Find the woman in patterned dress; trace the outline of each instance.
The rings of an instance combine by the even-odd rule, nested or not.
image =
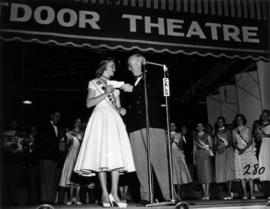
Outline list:
[[[74,170],[81,175],[90,176],[97,173],[98,175],[102,191],[102,196],[101,198],[103,207],[110,207],[114,204],[121,208],[127,207],[126,203],[120,201],[118,194],[118,184],[120,172],[131,172],[135,171],[132,153],[126,127],[120,115],[124,115],[127,111],[123,108],[121,108],[120,99],[120,91],[115,89],[109,84],[113,82],[109,80],[114,74],[116,70],[114,60],[111,58],[106,58],[100,62],[99,66],[96,72],[96,78],[90,81],[88,87],[88,93],[86,102],[87,108],[94,107],[91,117],[89,119],[85,132]],[[111,190],[109,195],[107,187],[107,173],[111,173]]]
[[[248,195],[247,197],[246,183],[247,179],[249,181],[250,189],[250,193],[251,199],[255,199],[253,185],[253,180],[258,177],[258,171],[255,173],[253,169],[257,166],[258,168],[258,161],[256,157],[256,152],[253,139],[252,140],[251,132],[250,128],[246,127],[247,120],[246,119],[244,115],[240,114],[239,114],[235,116],[234,123],[235,127],[232,132],[235,150],[235,178],[241,180],[242,186],[244,193],[243,199],[247,201]],[[248,168],[249,166],[251,169],[250,171]]]
[[[204,129],[205,129],[203,124],[202,123],[198,123],[196,129],[197,131],[194,137],[195,157],[195,164],[197,172],[198,178],[198,184],[202,184],[203,190],[203,200],[210,200],[209,190],[209,186],[212,181],[213,183],[213,175],[212,168],[211,159],[214,155],[212,149],[212,140],[210,135],[206,133]]]
[[[172,147],[172,154],[173,174],[173,184],[175,185],[176,189],[176,198],[177,200],[181,200],[180,193],[180,186],[184,184],[188,184],[188,183],[192,182],[192,179],[189,172],[185,159],[184,151],[180,149],[180,146],[182,138],[180,133],[177,130],[175,123],[171,123],[170,126],[171,135]]]
[[[262,114],[261,115],[261,125],[258,129],[258,135],[261,139],[261,144],[259,156],[259,168],[261,172],[260,173],[260,180],[262,181],[265,195],[270,201],[270,110],[263,110]]]
[[[233,193],[231,192],[231,188],[232,182],[235,178],[235,172],[234,151],[232,146],[233,144],[231,130],[227,129],[226,125],[226,121],[224,117],[218,117],[217,120],[217,129],[215,135],[215,148],[216,152],[215,157],[215,175],[216,183],[227,183],[227,196],[223,199],[227,200],[231,200],[233,197]]]

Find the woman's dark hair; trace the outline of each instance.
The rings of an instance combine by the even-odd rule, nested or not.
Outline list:
[[[99,62],[97,69],[95,73],[96,77],[97,78],[101,77],[104,72],[106,69],[108,63],[113,62],[115,63],[115,59],[111,57],[107,57],[103,59]]]
[[[265,112],[268,116],[269,118],[270,116],[270,110],[266,109],[264,109],[261,114],[260,117],[260,121],[262,124],[262,117],[264,113],[265,115]]]
[[[73,121],[72,125],[74,126],[77,121],[77,120],[81,120],[81,124],[82,122],[82,118],[81,117],[77,117],[73,119]]]
[[[241,117],[240,118],[242,119],[243,123],[243,125],[246,125],[247,124],[247,120],[245,116],[242,114],[237,114],[234,119],[233,124],[234,127],[237,127],[238,126],[237,122],[237,118]]]
[[[226,124],[226,120],[223,116],[219,116],[217,119],[217,121],[222,120],[224,124]]]
[[[219,127],[218,126],[218,121],[221,120],[223,121],[225,129],[226,128],[227,129],[226,119],[222,116],[219,116],[217,119],[216,123],[214,124],[215,128],[215,131],[217,131]]]
[[[204,132],[206,128],[205,129],[205,124],[204,123],[199,121],[199,122],[196,123],[195,130],[196,134],[198,132],[197,129],[198,125],[201,124],[203,126]]]

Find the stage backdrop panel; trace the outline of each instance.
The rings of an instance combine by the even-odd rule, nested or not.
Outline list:
[[[211,124],[214,124],[219,116],[222,116],[226,118],[227,123],[232,123],[233,120],[235,116],[238,112],[239,107],[238,104],[237,94],[235,85],[227,85],[219,88],[219,94],[215,95],[211,95],[207,97],[208,122]]]
[[[240,112],[241,113],[245,115],[248,121],[248,125],[251,126],[254,120],[258,120],[261,113],[263,107],[262,104],[262,99],[263,95],[261,94],[260,87],[260,82],[258,78],[258,70],[254,71],[238,74],[235,76],[238,95],[239,110]]]
[[[251,126],[254,120],[258,120],[263,109],[270,109],[270,68],[270,63],[259,61],[256,66],[256,70],[240,73],[235,75],[235,85],[223,86],[219,88],[219,94],[215,95],[211,95],[207,97],[208,122],[212,124],[215,122],[217,117],[221,115],[225,117],[230,124],[234,117],[237,113],[241,113],[245,115],[248,121],[248,125]]]
[[[209,124],[214,125],[216,121],[217,117],[221,115],[221,105],[219,101],[220,101],[220,96],[218,95],[211,95],[207,97],[207,108],[208,118],[208,122]]]
[[[259,79],[258,78],[260,85],[260,89],[262,97],[262,108],[265,109],[270,109],[270,65],[269,61],[268,63],[262,61],[258,61],[257,64]]]

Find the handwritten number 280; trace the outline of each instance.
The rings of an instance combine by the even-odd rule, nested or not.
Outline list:
[[[245,166],[244,169],[245,170],[244,175],[249,175],[251,174],[256,175],[257,173],[261,175],[262,174],[265,172],[265,167],[261,167],[260,169],[258,164],[255,164],[253,167],[253,171],[252,173],[251,166],[250,164],[249,164]]]

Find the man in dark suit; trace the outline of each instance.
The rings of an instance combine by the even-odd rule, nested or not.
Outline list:
[[[56,111],[51,114],[51,120],[45,124],[39,129],[37,145],[38,153],[39,157],[40,175],[41,184],[40,187],[41,191],[40,192],[41,197],[40,198],[42,203],[48,203],[53,204],[56,196],[58,184],[57,179],[57,162],[59,155],[59,131],[58,124],[62,115]]]
[[[130,70],[136,80],[134,85],[126,84],[123,87],[123,91],[131,93],[128,109],[128,130],[130,134],[131,145],[137,174],[140,184],[141,203],[145,204],[149,203],[149,180],[147,169],[148,169],[147,162],[147,150],[146,127],[145,107],[144,96],[144,78],[142,72],[142,63],[145,59],[141,54],[135,54],[130,56],[128,60],[129,72]],[[161,106],[163,100],[162,83],[162,79],[158,78],[154,75],[148,75],[147,84],[148,94],[150,127],[149,129],[151,153],[150,159],[153,170],[157,178],[158,183],[164,199],[169,201],[170,197],[169,182],[167,146],[166,145],[165,126],[164,110]]]

